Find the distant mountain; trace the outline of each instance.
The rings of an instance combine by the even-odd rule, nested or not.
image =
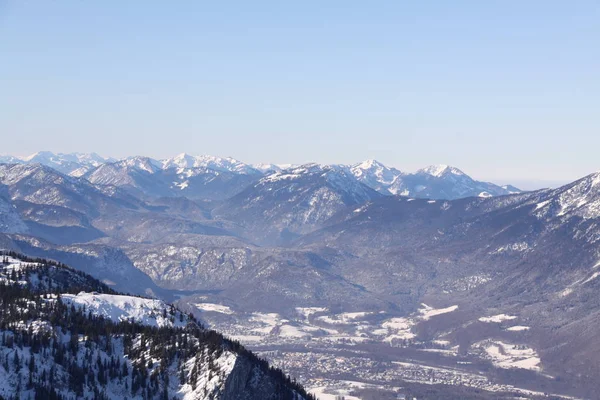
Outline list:
[[[223,200],[239,193],[249,185],[262,177],[263,173],[249,165],[229,157],[225,158],[209,156],[193,156],[183,153],[171,159],[162,160],[163,171],[162,176],[169,183],[173,194],[177,196],[183,196],[194,199],[213,200]]]
[[[114,160],[107,158],[105,158],[95,153],[71,153],[67,154],[63,153],[54,153],[46,151],[42,151],[34,154],[23,159],[23,161],[30,164],[37,163],[50,167],[60,172],[68,175],[73,174],[76,176],[81,176],[86,171],[92,168]]]
[[[350,171],[359,181],[383,194],[391,194],[390,188],[397,180],[401,179],[405,174],[394,168],[389,168],[375,160],[369,160],[356,164],[350,167]]]
[[[446,176],[465,176],[466,174],[457,168],[446,165],[440,164],[438,165],[431,165],[421,169],[417,171],[417,174],[424,174],[429,175],[440,178]]]
[[[222,200],[238,193],[261,177],[262,173],[246,165],[231,159],[223,159],[212,157],[194,157],[183,154],[173,159],[160,161],[144,157],[134,157],[112,163],[103,164],[87,173],[83,177],[95,185],[109,185],[121,188],[136,196],[148,198],[169,197],[187,197],[193,199]]]
[[[457,168],[445,165],[434,165],[421,169],[414,173],[404,173],[396,169],[388,167],[374,160],[370,160],[349,167],[351,172],[358,180],[383,194],[390,194],[416,198],[449,199],[454,199],[468,197],[487,197],[517,193],[521,191],[513,186],[501,187],[491,183],[476,181]]]
[[[153,196],[158,197],[167,196],[171,193],[168,183],[163,181],[158,174],[162,170],[160,162],[147,157],[132,157],[111,163],[102,164],[86,173],[82,177],[94,185],[107,186],[115,186],[123,189],[137,196]]]
[[[410,197],[421,198],[444,199],[455,199],[469,197],[488,197],[509,194],[520,191],[517,189],[509,190],[491,183],[476,181],[457,168],[444,165],[433,165],[420,170],[415,173],[407,175],[395,181],[389,188],[391,193]]]
[[[0,164],[0,185],[4,185],[5,199],[10,202],[10,208],[18,213],[20,218],[27,226],[27,233],[61,244],[89,241],[104,236],[99,230],[92,226],[91,222],[93,218],[106,213],[110,215],[118,210],[137,209],[141,203],[137,199],[124,196],[117,191],[108,195],[86,181],[65,175],[49,167],[38,164]],[[24,232],[20,227],[16,232]],[[3,232],[12,232],[8,229]]]
[[[284,241],[296,235],[308,232],[318,227],[336,213],[346,207],[363,203],[381,196],[378,192],[357,181],[345,167],[307,164],[302,166],[288,169],[268,175],[227,201],[213,211],[216,216],[238,222],[251,238],[266,240]]]
[[[296,166],[292,164],[278,164],[264,163],[261,163],[257,164],[253,164],[252,167],[266,174],[277,172],[282,172],[280,171],[294,167]]]
[[[0,164],[39,164],[50,167],[64,174],[78,177],[84,174],[91,169],[105,163],[116,161],[111,158],[105,158],[95,153],[55,153],[47,151],[41,151],[26,157],[0,156]]]
[[[21,200],[35,204],[68,208],[89,215],[99,214],[107,207],[114,206],[118,208],[126,204],[118,204],[115,198],[107,196],[87,181],[65,175],[49,167],[38,164],[0,164],[0,184],[6,185],[12,200]]]
[[[240,161],[234,159],[230,157],[225,158],[203,155],[205,156],[193,156],[183,153],[173,158],[162,160],[162,169],[168,169],[172,168],[183,169],[202,168],[217,171],[227,172],[250,175],[260,174],[260,172],[251,166]]]
[[[24,162],[23,160],[17,157],[12,156],[8,155],[0,155],[0,163],[7,164],[20,164]]]
[[[290,164],[260,164],[250,165],[230,157],[218,157],[206,155],[196,156],[184,153],[160,161],[147,157],[129,157],[119,161],[102,157],[95,153],[74,153],[68,154],[43,151],[22,159],[10,156],[0,156],[0,163],[21,163],[30,164],[39,163],[71,176],[84,177],[96,185],[120,187],[137,196],[157,197],[172,196],[183,196],[195,199],[221,201],[237,194],[264,176],[295,167]],[[444,165],[435,165],[424,168],[414,173],[408,173],[386,166],[374,159],[351,165],[335,165],[348,171],[360,182],[385,195],[398,195],[417,198],[450,199],[478,196],[485,197],[518,193],[519,189],[511,185],[501,186],[486,182],[476,181],[457,168]]]
[[[247,171],[251,174],[235,172],[224,170],[218,170],[206,167],[194,167],[190,168],[171,168],[164,170],[160,173],[160,177],[169,187],[171,196],[183,196],[197,200],[210,200],[221,201],[231,197],[237,194],[262,177],[262,173],[252,169]]]

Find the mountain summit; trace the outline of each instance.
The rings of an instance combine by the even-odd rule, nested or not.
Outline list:
[[[230,157],[225,158],[205,155],[199,156],[193,156],[185,153],[181,153],[173,158],[162,160],[162,169],[176,168],[183,169],[200,168],[204,168],[213,170],[244,174],[259,174],[260,172],[249,165]]]
[[[394,168],[390,168],[375,160],[368,160],[348,167],[352,174],[361,182],[385,195],[398,195],[408,197],[442,199],[455,199],[465,197],[485,197],[510,194],[520,192],[519,190],[511,186],[503,187],[490,183],[477,181],[471,178],[458,168],[446,165],[432,165],[419,170],[414,173],[404,173]]]
[[[417,171],[416,174],[428,174],[432,176],[440,178],[448,174],[456,175],[458,176],[462,176],[466,175],[464,172],[457,168],[450,166],[442,164],[436,165],[431,165]]]

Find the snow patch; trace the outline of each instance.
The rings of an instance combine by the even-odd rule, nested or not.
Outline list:
[[[541,371],[540,365],[541,361],[536,351],[524,345],[513,344],[495,340],[489,340],[474,344],[473,347],[483,349],[485,353],[495,366],[506,369],[517,368],[526,369],[536,371]]]
[[[530,329],[530,327],[526,326],[513,326],[506,329],[508,331],[525,331]]]
[[[179,316],[171,315],[169,306],[160,300],[121,295],[116,295],[100,294],[80,292],[78,295],[68,294],[62,294],[61,297],[63,302],[69,305],[73,305],[80,309],[84,308],[96,315],[118,322],[130,320],[146,325],[159,327],[170,326],[185,326],[187,322],[187,318],[180,322]]]
[[[504,321],[514,320],[518,317],[504,314],[499,314],[494,316],[486,317],[482,317],[478,319],[480,322],[491,323],[501,323]]]
[[[458,309],[458,305],[455,305],[448,307],[440,309],[435,309],[429,306],[424,303],[422,303],[420,308],[419,311],[421,313],[423,321],[424,320],[428,320],[432,317],[443,314],[447,313],[452,312]]]
[[[196,302],[195,307],[205,312],[216,312],[229,315],[234,314],[233,310],[230,307],[218,304],[210,303],[197,303]]]

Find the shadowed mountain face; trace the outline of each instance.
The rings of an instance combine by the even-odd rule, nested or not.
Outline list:
[[[210,200],[222,200],[238,193],[262,176],[261,172],[238,162],[234,163],[224,159],[209,160],[205,159],[201,160],[184,155],[171,160],[158,161],[143,157],[135,157],[113,163],[103,164],[85,174],[84,178],[96,185],[107,185],[120,187],[134,195],[146,198],[184,196],[191,199]]]
[[[572,381],[591,383],[590,378],[599,372],[592,360],[598,359],[597,344],[590,334],[600,327],[594,316],[599,312],[600,302],[595,294],[598,289],[600,272],[600,174],[593,174],[562,188],[496,198],[443,201],[383,198],[364,205],[361,209],[337,215],[330,226],[301,238],[295,245],[319,253],[321,249],[334,249],[351,255],[336,272],[371,291],[388,296],[408,293],[413,302],[456,304],[467,315],[434,328],[428,335],[451,331],[456,343],[467,348],[487,337],[478,326],[466,327],[465,323],[477,321],[476,316],[500,314],[514,315],[527,322],[527,330],[535,325],[536,335],[528,337],[540,353],[544,370],[551,375],[564,377]],[[591,375],[576,377],[566,372],[579,369],[585,359]],[[577,329],[590,333],[572,336]]]
[[[213,210],[216,217],[239,222],[246,236],[260,242],[284,242],[300,234],[311,231],[319,227],[336,213],[348,206],[355,206],[382,196],[379,193],[365,185],[358,182],[344,168],[311,164],[268,175]]]
[[[557,189],[508,194],[516,189],[474,181],[455,167],[435,166],[410,175],[371,161],[350,167],[311,164],[287,168],[264,167],[265,173],[233,160],[184,156],[161,162],[140,157],[97,166],[82,178],[68,176],[38,164],[0,165],[0,246],[70,263],[123,291],[150,294],[174,300],[232,336],[265,351],[275,361],[288,365],[319,389],[318,378],[346,381],[376,382],[377,388],[406,386],[407,382],[451,384],[485,391],[527,395],[527,390],[594,398],[600,351],[597,287],[600,276],[600,174],[594,174]],[[347,370],[333,368],[326,357],[344,360]],[[412,198],[401,194],[412,193],[433,198]]]

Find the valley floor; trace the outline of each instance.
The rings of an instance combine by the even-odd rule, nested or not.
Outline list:
[[[292,315],[284,316],[277,313],[239,313],[227,306],[207,302],[194,304],[201,311],[203,319],[227,336],[239,341],[273,364],[294,376],[320,398],[326,400],[340,395],[350,400],[363,400],[359,393],[367,393],[363,399],[371,398],[369,394],[403,396],[408,393],[414,393],[414,385],[465,387],[476,390],[483,399],[502,394],[511,398],[525,397],[529,398],[544,397],[550,392],[555,398],[576,399],[554,390],[552,377],[545,374],[538,353],[523,342],[521,333],[530,329],[519,321],[518,317],[508,315],[482,316],[478,323],[499,325],[509,339],[490,338],[478,342],[464,350],[449,337],[438,336],[423,340],[417,326],[423,322],[433,322],[437,317],[455,312],[459,306],[453,305],[437,309],[424,304],[416,313],[403,317],[391,315],[385,312],[348,312],[334,313],[323,307],[297,308]]]

